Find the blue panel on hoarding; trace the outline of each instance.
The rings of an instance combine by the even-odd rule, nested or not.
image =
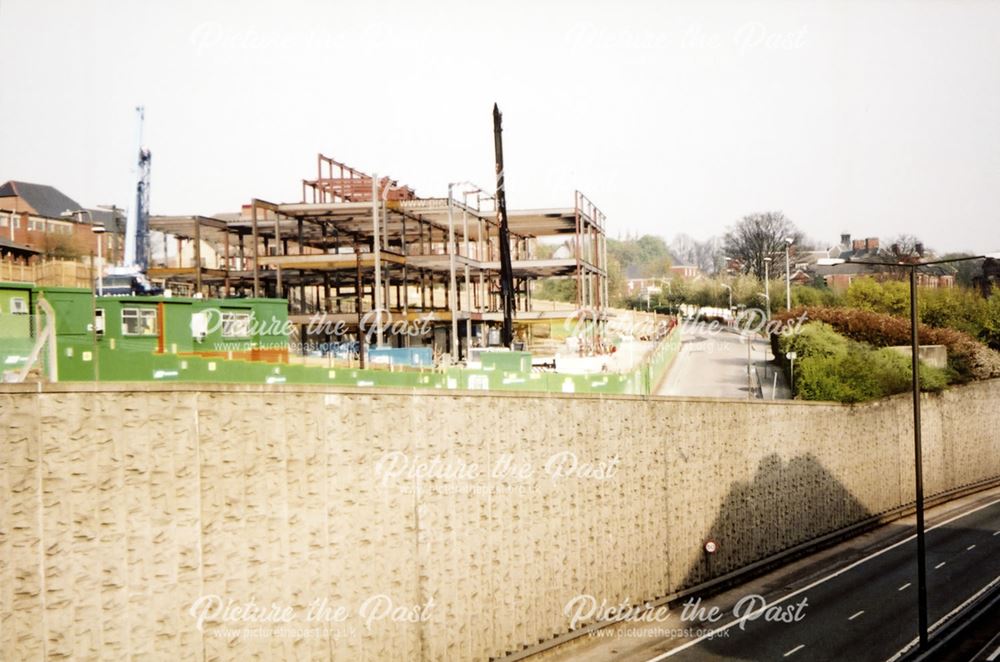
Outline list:
[[[433,367],[432,347],[420,347],[418,348],[369,348],[368,353],[369,361],[373,364],[388,364],[396,366]]]

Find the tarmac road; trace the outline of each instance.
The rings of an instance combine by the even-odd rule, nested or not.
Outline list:
[[[687,321],[682,327],[682,343],[681,348],[657,394],[668,396],[694,396],[747,399],[748,391],[747,365],[748,357],[746,341],[737,333],[727,330],[712,332]],[[770,399],[774,382],[775,365],[767,362],[771,357],[770,345],[762,338],[755,338],[750,353],[750,360],[757,370],[765,398]],[[789,397],[783,378],[779,371],[775,396],[780,399]]]

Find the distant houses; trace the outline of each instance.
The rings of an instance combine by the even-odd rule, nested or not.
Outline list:
[[[815,285],[821,283],[837,291],[847,290],[855,278],[868,277],[878,280],[893,280],[902,278],[902,272],[882,266],[864,263],[892,261],[894,255],[891,249],[885,249],[877,237],[854,239],[846,233],[841,235],[840,242],[824,250],[797,250],[793,246],[790,264],[790,281],[800,285]],[[924,268],[918,272],[918,284],[923,287],[934,288],[949,288],[955,285],[955,270],[947,264]],[[742,271],[742,263],[736,258],[727,258],[725,267],[727,272],[734,273]],[[772,269],[771,277],[784,280],[785,270],[782,258]],[[835,258],[849,261],[843,264],[833,265],[819,265],[820,259]],[[924,259],[934,259],[933,252],[924,252]]]
[[[52,186],[16,181],[8,181],[0,186],[0,254],[5,260],[29,263],[40,255],[55,255],[61,257],[76,257],[96,252],[99,235],[92,232],[93,224],[104,224],[110,229],[112,222],[112,214],[106,211],[83,208],[80,204]],[[108,247],[112,242],[111,237],[105,237]]]
[[[882,247],[877,236],[852,240],[851,234],[841,234],[841,242],[827,250],[825,257],[844,259],[850,262],[831,266],[815,264],[811,265],[810,271],[817,277],[821,277],[829,288],[840,291],[846,290],[855,278],[868,277],[878,280],[897,280],[903,277],[903,272],[876,265],[866,265],[865,262],[891,261],[894,256],[892,250]],[[955,270],[947,265],[939,265],[921,270],[917,273],[918,285],[929,288],[949,288],[955,286]],[[924,259],[933,259],[934,255],[929,252],[924,254]]]

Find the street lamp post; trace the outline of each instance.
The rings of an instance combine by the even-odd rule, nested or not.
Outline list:
[[[1000,259],[1000,252],[982,255],[925,262],[880,262],[854,261],[835,258],[820,259],[817,264],[821,266],[830,266],[848,263],[895,267],[904,267],[909,269],[911,345],[911,378],[913,405],[915,476],[915,497],[917,553],[919,648],[926,648],[928,641],[928,617],[926,579],[926,555],[922,457],[922,440],[919,377],[919,347],[917,305],[917,267],[928,266],[988,258]]]
[[[118,258],[118,239],[121,233],[120,220],[119,212],[125,211],[113,204],[111,205],[97,205],[97,208],[111,212],[111,229],[105,228],[105,231],[111,231],[110,252],[110,259],[113,264],[117,264]],[[164,257],[166,260],[166,247]]]
[[[98,296],[103,296],[103,252],[102,248],[103,240],[103,233],[107,231],[103,224],[94,224],[93,217],[91,211],[87,209],[79,209],[73,210],[67,209],[60,214],[64,217],[69,217],[78,216],[81,223],[83,222],[83,215],[86,214],[92,231],[97,238],[97,251],[98,275],[97,280]]]
[[[794,242],[794,238],[788,236],[785,240],[786,284],[786,310],[791,310],[790,282],[790,259],[789,255],[790,247]]]
[[[106,231],[106,228],[102,225],[94,225],[92,228],[92,232],[97,236],[97,251],[98,273],[97,282],[98,296],[103,296],[103,273],[104,269],[103,250],[103,235]]]
[[[926,558],[922,456],[922,440],[919,377],[919,349],[917,308],[916,265],[911,265],[909,274],[910,294],[911,340],[911,375],[913,407],[915,474],[916,524],[917,528],[918,564],[919,639],[921,647],[926,647],[928,642],[928,620],[926,578]]]
[[[767,307],[766,312],[766,319],[770,320],[770,314],[771,316],[770,307],[769,284],[769,266],[772,258],[769,256],[764,258],[764,281],[765,291],[764,295],[766,299],[766,303]]]

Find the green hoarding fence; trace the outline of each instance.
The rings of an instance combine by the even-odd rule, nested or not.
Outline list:
[[[243,299],[209,300],[154,297],[94,297],[89,291],[69,288],[29,288],[0,284],[0,360],[6,372],[18,367],[28,355],[45,316],[17,315],[8,312],[12,296],[44,297],[56,311],[58,371],[60,381],[99,381],[332,385],[371,388],[474,390],[626,395],[652,395],[680,346],[678,329],[671,329],[636,368],[628,372],[575,375],[532,370],[529,352],[483,352],[481,369],[364,369],[292,364],[271,355],[273,362],[245,358],[262,349],[286,346],[287,303],[277,299]],[[211,324],[199,338],[193,317],[225,314],[231,325],[227,338],[219,323]],[[102,310],[104,333],[95,331],[95,313]],[[241,315],[252,315],[253,325],[240,327]]]

